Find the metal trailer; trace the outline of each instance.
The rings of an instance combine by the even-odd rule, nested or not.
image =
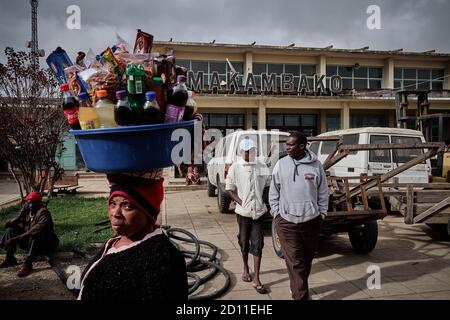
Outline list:
[[[383,219],[387,214],[387,209],[385,201],[385,187],[383,183],[404,171],[434,156],[443,149],[443,144],[433,143],[420,143],[412,145],[402,144],[377,144],[343,145],[340,137],[314,137],[307,140],[312,141],[319,141],[328,140],[337,141],[336,146],[322,165],[326,171],[353,151],[397,149],[425,149],[423,154],[382,175],[370,177],[366,176],[356,177],[338,177],[328,176],[328,182],[330,193],[328,214],[322,225],[321,233],[326,235],[344,232],[348,233],[353,250],[358,253],[365,254],[373,250],[376,246],[378,235],[378,227],[377,220]],[[273,219],[272,224],[272,239],[274,250],[278,256],[283,257]],[[421,214],[430,214],[428,211]],[[410,187],[414,190],[414,186]]]

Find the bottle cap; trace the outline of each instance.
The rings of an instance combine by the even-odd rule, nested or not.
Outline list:
[[[60,91],[62,92],[66,92],[69,91],[69,86],[66,82],[64,85],[63,83],[60,87]]]
[[[77,95],[79,96],[77,96],[79,101],[84,101],[88,99],[88,94],[86,92],[82,92]]]
[[[163,81],[161,77],[153,77],[152,80],[153,85],[157,86],[161,86],[163,85]]]
[[[116,92],[116,97],[119,101],[120,100],[126,97],[127,96],[127,92],[124,90],[120,90]]]
[[[108,96],[108,94],[107,90],[98,90],[96,94],[98,98],[103,98]]]
[[[177,80],[178,84],[180,82],[186,82],[187,80],[186,76],[182,75],[178,75],[180,76],[177,76]]]
[[[156,93],[153,91],[149,91],[145,93],[145,97],[147,101],[151,101],[155,100],[156,96]]]

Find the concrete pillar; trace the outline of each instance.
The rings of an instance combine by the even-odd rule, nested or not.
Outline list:
[[[258,108],[258,129],[266,129],[266,107],[261,101]]]
[[[247,130],[252,128],[252,119],[253,109],[249,108],[245,109],[245,129]]]
[[[383,88],[390,89],[394,89],[394,60],[391,58],[389,58],[385,60],[383,75],[384,79]]]
[[[317,68],[316,72],[319,76],[326,75],[326,56],[324,55],[320,55],[319,57],[318,70]]]
[[[447,64],[444,74],[445,78],[444,79],[443,89],[446,90],[450,90],[450,61],[448,61]]]
[[[349,129],[350,127],[350,106],[349,102],[343,102],[343,107],[341,110],[341,128],[344,129]]]
[[[253,56],[252,52],[246,52],[245,55],[244,68],[243,73],[244,71],[244,85],[247,79],[248,73],[252,73]]]
[[[326,110],[322,109],[321,111],[320,109],[320,121],[319,134],[327,132],[326,121]]]

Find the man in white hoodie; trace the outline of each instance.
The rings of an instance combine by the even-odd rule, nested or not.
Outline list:
[[[236,203],[236,207],[235,211],[239,228],[238,239],[242,254],[244,267],[244,271],[241,279],[246,282],[253,282],[253,286],[258,293],[264,294],[269,292],[260,281],[259,276],[264,238],[262,226],[261,216],[268,211],[263,199],[263,195],[264,187],[270,182],[270,173],[268,167],[263,163],[257,160],[255,153],[256,151],[255,144],[251,139],[245,138],[240,143],[239,147],[242,158],[238,158],[237,162],[233,163],[229,169],[226,181],[226,189],[229,195]],[[254,265],[254,275],[252,277],[249,271],[248,258],[249,253],[253,255]]]
[[[328,186],[324,170],[316,155],[306,148],[307,140],[305,135],[295,131],[289,137],[286,143],[288,155],[277,162],[273,170],[269,194],[269,201],[277,232],[288,271],[292,296],[296,300],[309,300],[308,278],[318,241],[322,221],[327,215],[329,196]]]

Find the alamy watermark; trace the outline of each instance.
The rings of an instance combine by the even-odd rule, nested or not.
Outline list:
[[[66,13],[68,16],[66,20],[66,27],[70,30],[80,30],[81,28],[81,10],[79,6],[77,5],[69,5],[66,10]]]
[[[381,10],[379,6],[377,5],[369,5],[367,8],[366,13],[370,15],[369,16],[366,21],[366,25],[369,30],[372,30],[377,29],[377,30],[381,29]]]
[[[369,290],[380,289],[381,289],[381,270],[379,266],[377,265],[371,265],[367,267],[367,274],[371,274],[368,278],[366,282],[367,287]]]
[[[68,275],[68,277],[66,281],[66,285],[69,290],[79,290],[81,287],[81,270],[79,266],[73,265],[71,265],[67,267],[66,272]]]

